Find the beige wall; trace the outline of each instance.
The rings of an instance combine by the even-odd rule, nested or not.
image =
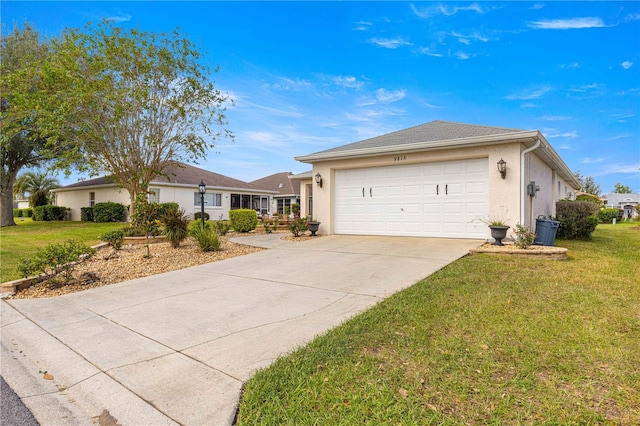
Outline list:
[[[90,192],[95,192],[95,203],[112,201],[113,202],[121,203],[127,207],[130,203],[129,196],[127,191],[122,189],[111,186],[105,187],[98,187],[90,189],[82,188],[56,192],[56,205],[71,208],[70,221],[81,221],[81,207],[90,207]]]
[[[108,186],[96,188],[82,188],[57,192],[56,197],[56,204],[62,206],[71,208],[71,220],[77,221],[81,220],[80,207],[89,207],[89,192],[95,192],[95,203],[111,201],[121,203],[127,207],[130,203],[128,192],[123,189]],[[200,212],[200,207],[195,205],[194,193],[198,192],[198,187],[180,186],[150,185],[149,189],[160,189],[159,199],[160,203],[171,202],[176,202],[184,209],[186,214],[192,217],[196,212]],[[211,220],[228,219],[228,215],[231,205],[231,193],[238,194],[259,194],[259,192],[242,190],[242,191],[207,189],[207,193],[222,193],[222,207],[205,206],[205,212],[209,214]],[[261,194],[267,196],[271,194]]]
[[[323,180],[322,188],[313,183],[313,198],[314,218],[322,223],[319,230],[320,234],[334,234],[333,220],[334,181],[335,170],[343,169],[360,168],[456,160],[472,158],[488,158],[489,215],[504,217],[512,226],[519,222],[520,204],[520,157],[521,147],[519,143],[497,145],[469,148],[451,149],[414,153],[396,153],[381,155],[373,157],[326,161],[318,162],[313,164],[313,175],[320,173]],[[506,178],[502,179],[497,169],[497,162],[502,158],[507,164],[507,171]],[[301,186],[301,197],[304,190]]]

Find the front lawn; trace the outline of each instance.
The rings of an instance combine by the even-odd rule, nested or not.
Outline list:
[[[258,373],[246,384],[238,415],[238,424],[318,425],[537,424],[640,424],[640,231],[637,223],[598,226],[591,242],[556,240],[556,245],[569,248],[569,261],[556,261],[481,254],[466,257],[388,299]]]
[[[123,223],[105,223],[58,221],[35,222],[28,218],[23,222],[17,221],[17,226],[0,228],[0,282],[5,282],[21,278],[20,274],[15,270],[20,259],[32,255],[39,248],[52,243],[61,243],[69,239],[74,239],[93,246],[99,242],[98,237],[108,231],[122,227]]]

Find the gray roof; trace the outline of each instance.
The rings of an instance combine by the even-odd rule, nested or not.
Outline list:
[[[612,192],[607,194],[602,197],[607,200],[607,205],[612,207],[615,206],[621,206],[627,203],[640,203],[640,193],[616,193]]]
[[[296,196],[300,194],[300,183],[298,180],[292,181],[289,177],[293,175],[291,172],[281,172],[250,182],[250,185],[255,187],[277,192],[279,196],[285,196],[287,195]]]
[[[156,176],[150,184],[165,184],[190,185],[197,186],[202,179],[208,188],[213,188],[247,189],[248,190],[263,190],[263,189],[249,183],[182,163],[176,162],[165,170],[166,176]],[[78,182],[58,189],[59,190],[75,189],[95,186],[115,184],[111,176],[105,176]]]
[[[339,153],[358,150],[380,148],[385,147],[396,147],[401,148],[405,145],[463,139],[523,132],[525,130],[475,125],[437,120],[428,123],[357,142],[310,154],[310,156],[321,154]]]

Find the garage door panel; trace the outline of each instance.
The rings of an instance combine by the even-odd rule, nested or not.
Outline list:
[[[486,238],[486,227],[468,226],[472,219],[487,214],[488,160],[480,159],[405,165],[397,165],[363,169],[339,170],[335,171],[335,232],[341,234],[398,235],[467,238]]]

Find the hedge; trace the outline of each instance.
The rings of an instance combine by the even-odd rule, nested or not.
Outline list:
[[[13,216],[14,218],[23,217],[32,217],[33,215],[33,209],[31,208],[24,208],[22,209],[13,209]]]
[[[557,234],[557,238],[586,240],[590,240],[592,232],[594,231],[598,223],[598,219],[597,215],[599,211],[598,205],[594,203],[586,201],[560,201],[556,203],[556,219],[560,222]]]
[[[93,207],[82,207],[81,210],[81,221],[86,221],[93,222],[94,220],[94,212]]]
[[[257,216],[257,212],[252,209],[236,209],[229,212],[230,223],[232,228],[237,232],[249,232],[255,230],[257,226],[258,221]]]
[[[60,206],[48,205],[38,206],[33,208],[33,221],[61,221],[65,219],[65,214],[68,208]]]
[[[599,211],[598,215],[598,219],[600,223],[612,223],[613,219],[617,219],[619,216],[620,212],[618,208],[604,208]]]
[[[93,218],[95,222],[123,222],[125,218],[126,207],[122,203],[108,202],[101,202],[94,205],[93,210]]]

